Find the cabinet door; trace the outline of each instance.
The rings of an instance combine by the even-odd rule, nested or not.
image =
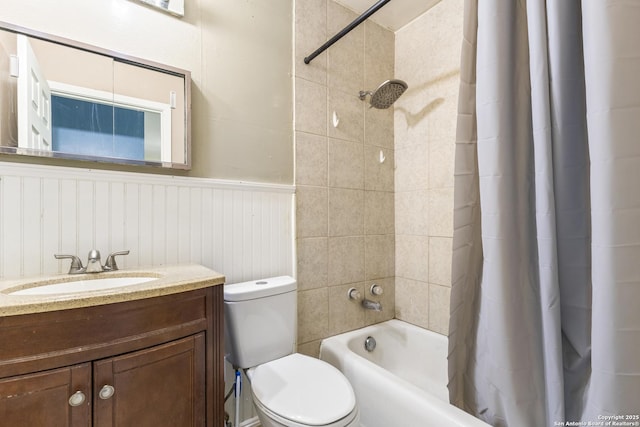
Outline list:
[[[31,374],[11,377],[0,380],[0,424],[4,426],[21,427],[89,427],[91,420],[91,367],[89,363]],[[77,392],[79,392],[71,402],[77,406],[71,406],[69,398]]]
[[[190,337],[136,352],[94,362],[94,427],[181,427],[204,426],[206,421],[205,398],[205,335],[201,333]]]

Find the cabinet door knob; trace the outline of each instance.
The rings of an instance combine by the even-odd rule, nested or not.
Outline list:
[[[109,399],[110,398],[114,395],[115,391],[114,387],[110,385],[104,385],[101,389],[99,393],[99,398],[105,400]]]
[[[70,406],[74,407],[82,405],[85,402],[86,398],[85,394],[81,391],[77,391],[72,395],[71,395],[68,401]]]

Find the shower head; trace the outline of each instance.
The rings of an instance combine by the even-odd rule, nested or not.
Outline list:
[[[364,101],[367,95],[370,95],[370,106],[379,109],[385,109],[390,107],[404,92],[408,86],[403,80],[388,80],[383,83],[374,91],[360,91],[359,95],[360,99]]]

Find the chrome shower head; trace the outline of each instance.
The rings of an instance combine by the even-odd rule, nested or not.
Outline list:
[[[370,106],[379,109],[384,109],[388,108],[404,93],[408,86],[403,80],[388,80],[383,83],[374,91],[360,91],[359,94],[360,99],[364,101],[367,95],[370,95]]]

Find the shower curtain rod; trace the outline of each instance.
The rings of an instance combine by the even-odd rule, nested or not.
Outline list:
[[[385,5],[392,0],[379,0],[379,1],[339,32],[335,35],[319,48],[308,56],[304,58],[304,63],[308,64],[316,57],[360,24],[365,20],[376,12]]]

